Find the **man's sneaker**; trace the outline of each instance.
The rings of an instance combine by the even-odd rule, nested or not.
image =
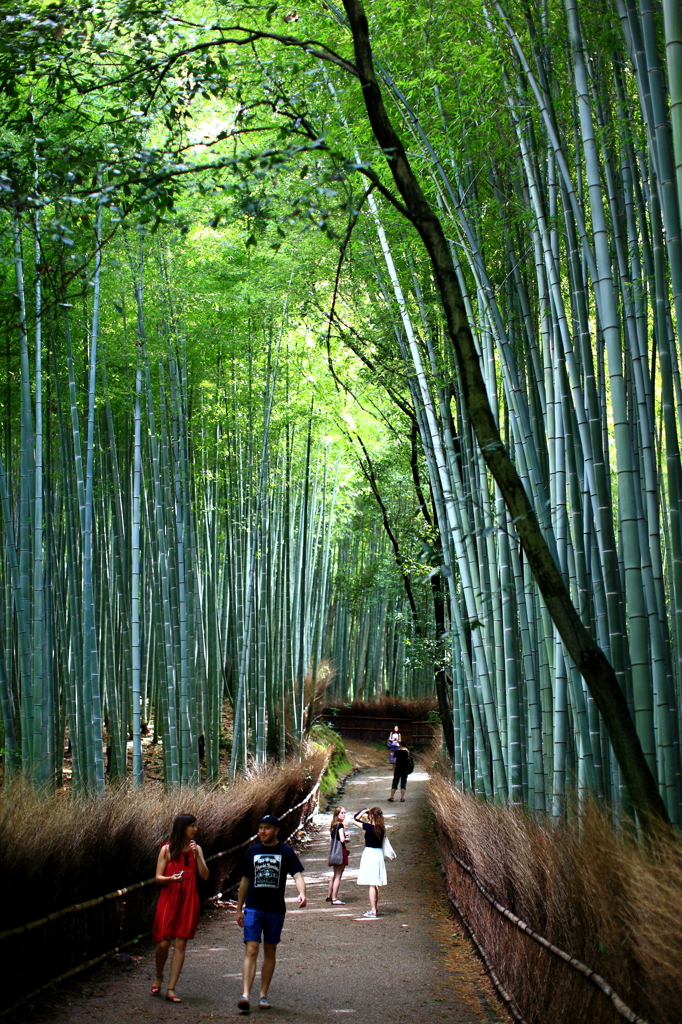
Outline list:
[[[376,918],[377,914],[373,911],[369,910],[364,913],[363,917],[368,918]]]
[[[260,1009],[270,1009],[271,1005],[266,996],[261,996],[258,1005]]]
[[[248,998],[242,996],[237,1003],[238,1008],[244,1013],[250,1012],[250,1003]]]

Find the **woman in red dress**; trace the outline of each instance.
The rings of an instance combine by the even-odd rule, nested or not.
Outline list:
[[[156,910],[152,935],[154,941],[158,943],[156,951],[156,977],[151,989],[151,995],[160,995],[163,978],[163,974],[172,938],[174,946],[166,998],[173,1003],[182,1002],[175,994],[175,989],[184,961],[187,941],[195,935],[200,909],[196,877],[197,871],[204,881],[208,879],[209,873],[201,848],[194,841],[198,830],[195,816],[188,814],[180,814],[175,818],[169,842],[162,846],[157,860],[156,881],[162,887]]]

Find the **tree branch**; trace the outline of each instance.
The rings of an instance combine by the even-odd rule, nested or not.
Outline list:
[[[356,433],[355,435],[364,455],[367,465],[360,459],[360,465],[374,495],[381,512],[384,528],[393,549],[395,562],[403,580],[404,587],[411,611],[416,632],[421,638],[425,635],[419,616],[411,586],[410,579],[404,568],[404,563],[399,544],[391,526],[387,510],[378,487],[372,463],[369,455],[360,435]]]

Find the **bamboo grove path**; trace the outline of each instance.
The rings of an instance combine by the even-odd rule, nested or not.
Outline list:
[[[361,917],[368,906],[367,890],[355,882],[364,839],[354,827],[349,866],[343,876],[340,895],[347,905],[336,908],[325,902],[329,881],[327,815],[313,831],[300,854],[305,870],[309,900],[306,909],[296,910],[295,887],[290,879],[287,894],[289,909],[279,950],[277,968],[270,991],[271,1011],[253,1010],[248,1018],[238,1012],[243,944],[233,910],[223,909],[202,920],[195,938],[188,946],[186,961],[177,990],[183,1001],[178,1007],[148,995],[153,971],[153,945],[146,946],[132,971],[121,974],[105,968],[56,996],[53,1003],[22,1010],[14,1020],[39,1024],[107,1024],[129,1022],[194,1024],[251,1019],[279,1024],[409,1024],[497,1024],[509,1020],[496,999],[486,975],[444,909],[442,881],[429,826],[425,788],[426,774],[419,766],[409,781],[406,802],[387,803],[391,777],[387,766],[363,768],[348,780],[341,800],[350,813],[375,803],[383,807],[397,859],[387,863],[388,885],[381,890],[377,920]],[[257,997],[259,973],[251,993]]]

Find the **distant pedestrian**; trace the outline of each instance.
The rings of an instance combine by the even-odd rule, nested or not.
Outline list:
[[[387,878],[384,860],[383,845],[385,834],[385,826],[383,813],[379,807],[363,809],[354,815],[354,823],[365,831],[365,848],[362,855],[356,884],[368,886],[370,909],[362,916],[375,919],[378,915],[377,909],[378,905],[379,887],[387,884]]]
[[[293,875],[297,887],[299,908],[306,907],[306,891],[302,865],[293,849],[279,840],[279,821],[276,816],[269,814],[260,819],[258,830],[259,841],[247,850],[242,865],[237,901],[237,924],[244,929],[245,956],[243,966],[243,984],[242,995],[237,1004],[239,1009],[247,1014],[250,1010],[250,992],[255,976],[260,945],[262,938],[264,956],[262,964],[259,1009],[269,1009],[268,992],[276,964],[276,952],[285,918],[286,908],[284,896],[287,874]]]
[[[202,851],[195,840],[198,829],[195,816],[188,814],[180,814],[174,820],[169,841],[162,846],[157,860],[156,881],[161,887],[152,930],[153,941],[157,942],[156,955],[156,977],[151,989],[151,995],[159,995],[162,987],[164,969],[168,955],[171,939],[175,939],[166,999],[174,1003],[182,1002],[175,994],[175,989],[184,961],[187,942],[196,932],[200,908],[196,877],[197,872],[204,881],[208,879],[209,873]]]
[[[389,755],[390,763],[394,766],[396,753],[399,747],[401,736],[397,723],[395,724],[392,731],[389,734],[387,742],[387,746],[389,750]]]
[[[389,802],[393,802],[396,791],[400,786],[401,794],[400,801],[405,803],[405,798],[407,779],[408,774],[412,771],[414,764],[411,753],[404,743],[401,741],[395,757],[394,773]]]
[[[342,806],[334,811],[330,829],[330,842],[329,866],[333,868],[333,875],[329,885],[329,891],[326,900],[334,905],[345,905],[344,901],[338,899],[338,892],[342,875],[349,859],[347,849],[348,837],[344,826],[346,811]]]

